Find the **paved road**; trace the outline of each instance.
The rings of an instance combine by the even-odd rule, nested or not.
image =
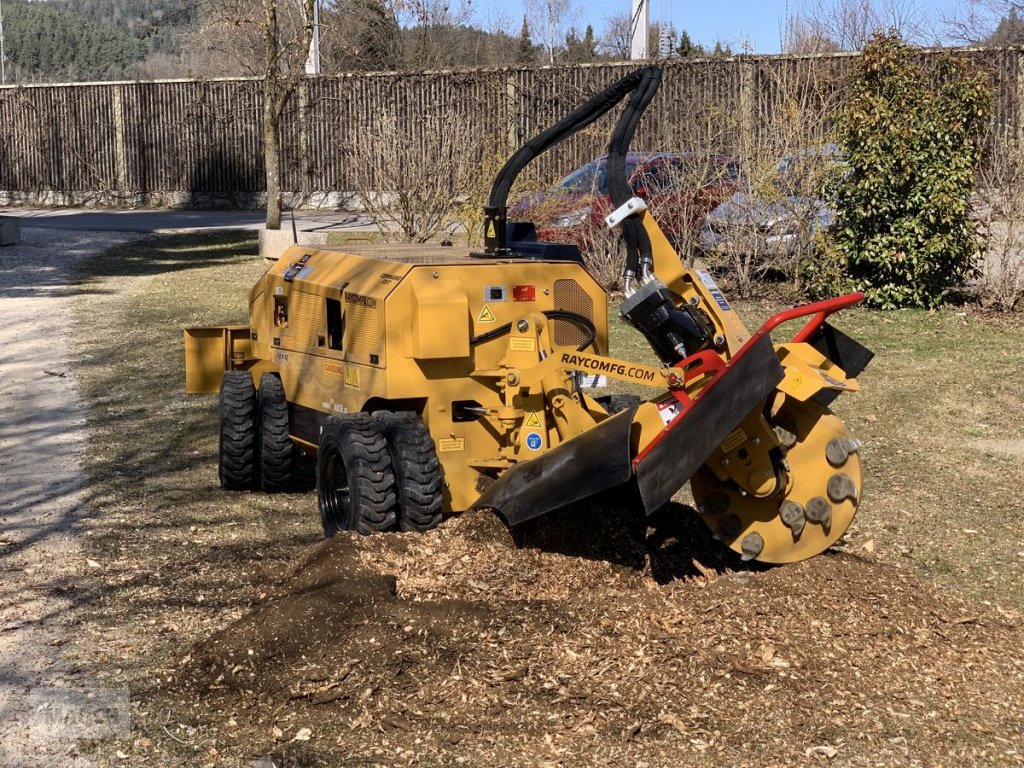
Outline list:
[[[263,227],[266,215],[260,211],[136,210],[84,209],[62,208],[58,209],[0,208],[0,215],[19,217],[22,228],[38,228],[89,231],[102,231],[143,233],[187,229],[234,229],[257,230]],[[367,217],[354,213],[332,211],[314,212],[295,213],[297,230],[306,232],[340,230],[345,231],[368,231],[376,229]],[[291,217],[286,212],[281,228],[290,229]]]
[[[23,233],[23,244],[0,248],[0,456],[0,742],[0,766],[32,768],[83,766],[92,764],[75,753],[74,739],[87,733],[88,723],[101,724],[93,696],[102,686],[101,681],[91,680],[61,650],[76,630],[68,622],[68,609],[85,596],[77,589],[88,564],[79,545],[75,523],[89,513],[85,498],[86,479],[78,461],[85,444],[85,412],[71,365],[72,298],[76,291],[70,273],[75,261],[135,236],[127,234],[65,233],[32,229]],[[122,693],[121,710],[127,718],[127,693]]]

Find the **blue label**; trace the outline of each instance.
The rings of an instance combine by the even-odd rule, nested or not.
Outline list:
[[[543,443],[541,435],[537,433],[529,433],[526,438],[526,443],[528,448],[535,451],[540,449]]]

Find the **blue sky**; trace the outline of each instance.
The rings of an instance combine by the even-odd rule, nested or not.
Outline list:
[[[649,0],[651,23],[663,18],[673,22],[677,30],[686,29],[694,41],[710,47],[719,40],[730,45],[735,52],[742,52],[745,40],[754,53],[778,53],[784,33],[785,20],[789,14],[797,12],[805,0],[732,0],[723,3],[706,0]],[[476,20],[483,28],[512,27],[517,33],[523,14],[523,0],[473,0]],[[576,26],[581,29],[588,23],[593,24],[596,33],[600,34],[608,16],[630,12],[631,0],[573,0],[576,11]],[[936,20],[950,4],[963,5],[957,0],[905,0],[906,8],[911,8],[924,19]]]

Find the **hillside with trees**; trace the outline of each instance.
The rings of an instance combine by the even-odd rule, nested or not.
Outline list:
[[[5,51],[15,80],[95,80],[120,76],[145,57],[145,45],[135,36],[112,25],[93,21],[78,14],[58,9],[57,4],[9,2],[4,4]]]

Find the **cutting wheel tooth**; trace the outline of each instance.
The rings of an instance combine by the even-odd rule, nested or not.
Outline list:
[[[849,439],[835,438],[828,443],[825,451],[827,460],[832,466],[837,467],[844,465],[849,457],[850,454],[859,452],[863,445],[862,441],[855,439]]]
[[[728,511],[730,504],[729,497],[723,493],[715,493],[708,497],[700,507],[699,510],[703,515],[720,516]]]
[[[743,530],[743,524],[740,518],[736,514],[731,514],[721,520],[720,529],[721,535],[728,540],[735,540]]]
[[[790,500],[785,500],[780,507],[780,516],[783,523],[791,529],[794,539],[798,539],[805,526],[806,519],[803,507],[797,502]]]
[[[821,524],[826,530],[830,528],[832,516],[832,508],[830,503],[822,496],[815,496],[807,502],[805,513],[806,519],[811,522]]]
[[[760,534],[754,532],[747,535],[743,540],[741,544],[741,557],[743,561],[748,561],[754,559],[760,554],[764,547],[764,541]]]
[[[840,503],[846,499],[857,500],[857,489],[853,480],[845,473],[835,473],[829,479],[827,485],[827,492],[829,497],[833,502]]]

